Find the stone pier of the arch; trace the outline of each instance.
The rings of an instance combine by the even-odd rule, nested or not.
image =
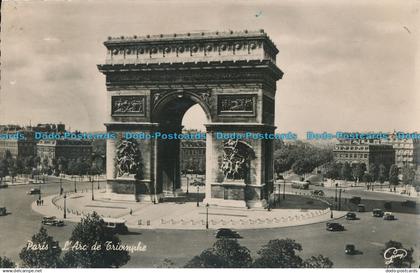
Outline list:
[[[108,133],[112,133],[117,137],[107,140],[107,191],[111,199],[156,202],[166,195],[175,195],[180,191],[179,140],[169,140],[153,137],[160,133],[180,133],[182,117],[192,105],[199,104],[207,115],[206,130],[206,170],[205,203],[222,206],[257,207],[264,206],[273,184],[273,141],[264,137],[264,133],[274,133],[274,102],[277,82],[283,74],[275,62],[278,50],[265,32],[261,31],[215,32],[109,38],[104,44],[107,50],[106,63],[97,66],[106,77],[108,120],[105,125]],[[240,140],[221,138],[233,133],[253,136]]]

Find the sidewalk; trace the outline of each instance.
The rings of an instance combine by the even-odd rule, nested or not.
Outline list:
[[[95,200],[91,201],[91,192],[75,193],[68,194],[66,199],[67,221],[78,222],[83,215],[96,211],[101,217],[120,218],[125,219],[128,227],[136,229],[174,229],[197,230],[205,229],[206,221],[206,208],[202,203],[198,208],[194,202],[180,204],[174,203],[162,203],[158,204],[114,201],[109,200],[104,192],[99,191],[95,191]],[[261,209],[253,209],[210,206],[208,209],[209,229],[223,228],[248,229],[271,228],[303,225],[321,222],[331,220],[331,211],[328,209],[323,210],[273,209],[269,211]],[[32,203],[32,209],[37,212],[43,215],[56,217],[62,219],[64,213],[63,209],[64,203],[62,196],[48,196],[44,198],[44,206],[37,206],[36,202]],[[344,216],[346,212],[342,211],[333,211],[333,217],[338,218]],[[129,214],[131,209],[132,215]]]

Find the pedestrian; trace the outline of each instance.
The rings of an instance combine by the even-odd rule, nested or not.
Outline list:
[[[39,200],[37,198],[36,203],[38,207],[39,205]]]
[[[43,199],[41,199],[41,206],[43,206]]]
[[[133,212],[131,208],[129,214],[130,212],[130,214],[131,216]]]

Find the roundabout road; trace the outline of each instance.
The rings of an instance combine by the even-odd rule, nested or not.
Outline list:
[[[334,263],[334,267],[384,267],[384,262],[379,253],[385,242],[391,239],[402,242],[405,247],[413,247],[416,262],[412,267],[419,267],[419,252],[418,227],[420,223],[420,216],[413,214],[404,214],[396,213],[398,220],[394,221],[385,221],[379,218],[374,218],[368,213],[357,213],[361,220],[351,221],[343,219],[337,220],[345,226],[346,230],[342,232],[329,232],[325,230],[325,223],[312,224],[303,226],[253,230],[241,230],[240,234],[244,237],[239,242],[249,248],[254,256],[259,248],[270,240],[278,238],[291,238],[302,244],[303,249],[302,256],[308,256],[321,254],[330,258]],[[131,259],[125,267],[152,267],[161,263],[166,258],[170,259],[179,267],[184,265],[188,260],[213,244],[216,240],[212,231],[154,230],[132,230],[131,234],[120,236],[124,244],[136,245],[140,241],[147,246],[146,252],[136,252],[131,255]],[[19,185],[0,190],[0,206],[6,206],[11,214],[0,218],[0,240],[2,244],[0,255],[10,257],[15,261],[19,262],[18,254],[32,235],[38,231],[41,225],[40,221],[42,216],[32,211],[29,206],[39,196],[35,195],[31,196],[25,193],[34,185]],[[49,233],[62,245],[70,236],[75,224],[69,222],[63,227],[47,227]],[[51,182],[41,186],[43,194],[50,195],[59,192],[59,184]],[[344,255],[344,246],[349,243],[354,244],[364,254],[353,256]],[[71,190],[75,187],[72,182],[63,183],[65,190]],[[90,189],[90,183],[77,184],[79,189]]]

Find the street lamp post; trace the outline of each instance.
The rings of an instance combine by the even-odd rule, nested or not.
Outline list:
[[[41,190],[41,184],[39,187],[39,195],[38,199],[41,200],[42,198],[41,193],[42,195]]]
[[[206,207],[206,229],[210,228],[209,227],[209,225],[208,214],[209,205],[207,202]]]
[[[94,184],[92,179],[91,182],[91,189],[92,193],[91,200],[94,201]]]
[[[339,201],[338,200],[337,194],[338,192],[338,183],[336,183],[335,186],[335,202]]]
[[[285,180],[283,177],[283,200],[285,200]]]
[[[61,173],[60,175],[60,195],[62,195],[63,191],[62,182]]]
[[[280,204],[281,196],[281,186],[282,185],[278,184],[278,204]]]
[[[65,192],[64,195],[64,211],[63,218],[66,219],[66,199],[67,197]]]
[[[339,192],[339,197],[338,210],[341,211],[341,199],[342,189],[340,189]]]
[[[186,176],[187,184],[186,194],[188,195],[189,193],[189,178],[190,177]]]
[[[197,184],[197,202],[196,206],[199,207],[199,187]]]

